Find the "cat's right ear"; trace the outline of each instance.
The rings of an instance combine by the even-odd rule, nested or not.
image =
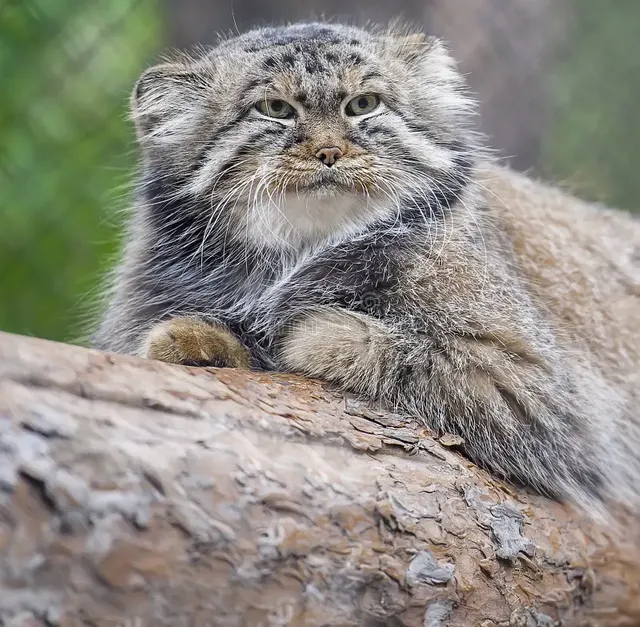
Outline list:
[[[202,77],[192,68],[179,63],[163,63],[146,70],[137,81],[130,98],[130,110],[139,140],[167,140],[182,135],[195,110],[199,88],[202,84]]]

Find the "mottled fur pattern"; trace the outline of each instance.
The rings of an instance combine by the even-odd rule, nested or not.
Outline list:
[[[640,320],[640,225],[628,216],[591,205],[490,163],[469,128],[474,109],[455,65],[439,41],[399,29],[367,31],[339,24],[301,24],[253,31],[191,56],[179,56],[145,72],[135,88],[131,105],[142,155],[139,185],[122,263],[114,276],[112,297],[94,343],[102,348],[175,362],[239,366],[288,370],[317,377],[420,418],[435,431],[459,434],[471,459],[501,475],[548,494],[596,509],[603,498],[639,505],[638,427],[640,348],[636,328]],[[370,93],[379,98],[379,107],[362,115],[348,115],[349,100]],[[278,120],[255,106],[275,99],[286,102],[292,115]],[[331,168],[320,161],[318,150],[337,146],[342,156]]]

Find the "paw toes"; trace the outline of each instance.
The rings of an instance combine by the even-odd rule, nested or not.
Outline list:
[[[193,366],[201,366],[248,368],[250,364],[249,353],[239,340],[225,329],[197,319],[187,318],[176,318],[158,324],[151,329],[145,341],[141,352],[144,357],[169,363]]]

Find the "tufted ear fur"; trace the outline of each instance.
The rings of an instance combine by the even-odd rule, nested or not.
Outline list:
[[[457,119],[475,113],[475,104],[469,96],[463,75],[458,71],[456,62],[440,38],[406,30],[392,29],[385,34],[383,53],[404,63],[409,71],[409,75],[424,95],[432,101],[436,101],[441,112]]]
[[[151,140],[170,141],[172,137],[178,137],[188,129],[188,123],[196,110],[195,104],[203,97],[206,87],[205,76],[196,66],[178,62],[170,62],[157,65],[145,70],[136,83],[130,99],[131,117],[135,125],[139,141]]]
[[[420,60],[428,51],[431,47],[433,42],[438,41],[434,38],[429,38],[423,33],[414,33],[410,34],[397,34],[391,35],[389,45],[395,55],[405,60],[407,63],[412,64]]]
[[[437,38],[428,36],[422,32],[417,32],[410,27],[394,19],[385,30],[380,33],[382,41],[384,53],[397,59],[401,59],[411,66],[424,57],[433,46],[439,43]]]
[[[442,79],[455,83],[462,83],[462,78],[456,68],[456,63],[442,40],[434,36],[429,36],[420,32],[411,32],[391,29],[384,38],[384,52],[389,55],[402,60],[411,68],[417,69],[419,68],[431,78]]]

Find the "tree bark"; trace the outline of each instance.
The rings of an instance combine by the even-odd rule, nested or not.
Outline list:
[[[502,484],[470,463],[455,449],[459,443],[451,437],[435,441],[422,426],[335,393],[325,385],[291,376],[229,370],[183,368],[0,333],[0,625],[256,626],[472,627],[574,625],[640,625],[640,577],[638,535],[618,538],[563,506]]]

